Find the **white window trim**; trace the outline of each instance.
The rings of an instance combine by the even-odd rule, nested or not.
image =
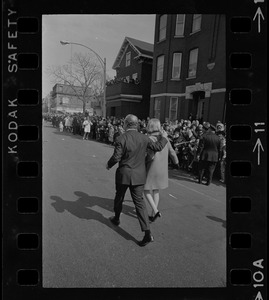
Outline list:
[[[191,33],[193,34],[198,32],[201,31],[202,21],[202,14],[198,14],[200,15],[201,22],[200,20],[200,28],[196,30],[193,31],[193,25],[194,17],[195,13],[194,15],[193,13],[192,24],[191,31],[192,29]]]
[[[127,67],[131,65],[131,51],[130,51],[126,53],[126,65],[125,66]],[[127,56],[130,55],[129,59],[128,61],[127,58]],[[127,65],[127,61],[130,63]]]
[[[171,105],[172,99],[176,99],[176,117],[178,113],[178,97],[170,97],[169,106],[169,120],[171,120]]]
[[[177,35],[176,33],[177,25],[177,21],[178,15],[177,13],[176,21],[175,32],[175,36],[173,37],[184,37],[185,25],[185,19],[186,15],[184,13],[183,16],[184,16],[183,21],[183,34],[181,35]]]
[[[165,40],[167,35],[167,16],[168,18],[167,14],[162,14],[159,19],[159,23],[158,36],[158,42],[161,42]],[[161,17],[163,16],[166,15],[166,19],[165,32],[165,37],[161,39],[160,40],[160,35],[161,27],[160,29],[161,21]]]
[[[193,35],[201,31],[201,29],[195,31],[190,33],[190,35]]]
[[[185,79],[191,79],[196,78],[198,69],[198,65],[199,53],[199,48],[195,48],[189,51],[189,57],[188,72],[188,78]],[[190,55],[193,50],[197,50],[197,56],[196,67],[196,71],[195,75],[191,76],[189,76],[190,59]]]
[[[171,80],[179,80],[181,79],[181,75],[182,59],[182,52],[175,52],[173,53],[172,68],[172,73]],[[181,54],[180,66],[179,73],[179,77],[173,77],[173,73],[174,61],[174,54]]]
[[[166,55],[162,54],[158,56],[157,59],[156,64],[157,62],[156,69],[156,77],[155,82],[159,82],[164,80],[164,68],[165,60],[165,56]],[[159,57],[163,57],[163,68],[162,77],[161,79],[157,79],[158,69],[158,58],[161,58]]]
[[[166,40],[166,38],[163,39],[158,41],[157,44],[158,44]]]

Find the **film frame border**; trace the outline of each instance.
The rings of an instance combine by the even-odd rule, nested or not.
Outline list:
[[[239,169],[233,165],[243,166],[243,172],[228,176],[227,181],[227,281],[227,288],[183,289],[158,289],[158,296],[175,298],[179,296],[191,299],[203,298],[210,299],[247,299],[266,299],[265,271],[266,253],[266,218],[265,214],[266,184],[266,158],[261,154],[262,163],[258,164],[255,149],[267,151],[265,136],[267,130],[266,99],[266,76],[259,77],[267,72],[263,58],[266,59],[266,45],[265,26],[267,22],[265,13],[267,5],[264,0],[252,0],[247,7],[243,1],[227,1],[228,4],[212,4],[208,10],[196,3],[188,5],[168,6],[167,14],[171,8],[182,10],[186,13],[200,12],[226,15],[226,70],[227,74],[226,89],[227,146],[228,150],[227,165],[227,173]],[[42,147],[41,70],[42,48],[41,42],[42,14],[85,13],[83,14],[99,13],[104,10],[96,8],[94,12],[83,4],[81,10],[68,5],[63,9],[48,3],[35,4],[30,1],[27,5],[15,1],[4,4],[3,17],[4,30],[3,47],[4,86],[3,109],[3,163],[5,174],[3,208],[4,228],[3,239],[4,243],[4,296],[8,295],[16,299],[35,294],[41,299],[64,296],[85,298],[89,296],[89,289],[42,289]],[[250,139],[239,140],[232,139],[235,125],[251,127]],[[133,294],[133,289],[109,290],[98,291],[90,290],[91,295],[113,296]],[[247,60],[248,67],[231,66],[231,55],[237,55],[235,62]],[[238,236],[251,246],[246,249],[237,247]],[[30,32],[27,23],[23,23],[29,16],[35,29]],[[27,167],[27,177],[23,173],[23,165],[28,161],[32,167]],[[148,289],[144,296],[154,295],[154,289]],[[24,90],[28,91],[27,101],[20,95]],[[243,208],[242,199],[249,199],[248,206]],[[248,29],[242,32],[242,19]],[[243,176],[245,167],[249,176]],[[16,176],[21,169],[23,177]],[[27,210],[25,202],[32,203]],[[105,13],[118,13],[115,9]],[[18,34],[18,25],[23,29]],[[30,280],[25,282],[25,273]],[[263,12],[265,20],[261,16],[260,11]],[[243,52],[245,58],[239,58]],[[240,100],[246,96],[246,102]],[[239,28],[237,32],[231,28]],[[18,284],[19,279],[22,284]]]

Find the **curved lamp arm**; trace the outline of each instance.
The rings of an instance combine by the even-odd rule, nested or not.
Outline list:
[[[103,68],[104,68],[105,63],[103,59],[101,58],[99,54],[97,54],[94,50],[89,47],[79,43],[67,41],[61,41],[59,42],[63,45],[73,44],[81,46],[86,48],[93,52],[97,57]]]

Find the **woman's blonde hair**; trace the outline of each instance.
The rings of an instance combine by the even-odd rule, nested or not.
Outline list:
[[[151,119],[150,119],[147,125],[147,130],[149,133],[154,132],[156,132],[161,131],[161,127],[160,120],[155,118]]]

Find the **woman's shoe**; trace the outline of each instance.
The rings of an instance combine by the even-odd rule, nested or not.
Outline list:
[[[153,222],[158,218],[156,217],[161,217],[161,215],[159,211],[158,211],[152,219],[151,223],[152,222]]]

